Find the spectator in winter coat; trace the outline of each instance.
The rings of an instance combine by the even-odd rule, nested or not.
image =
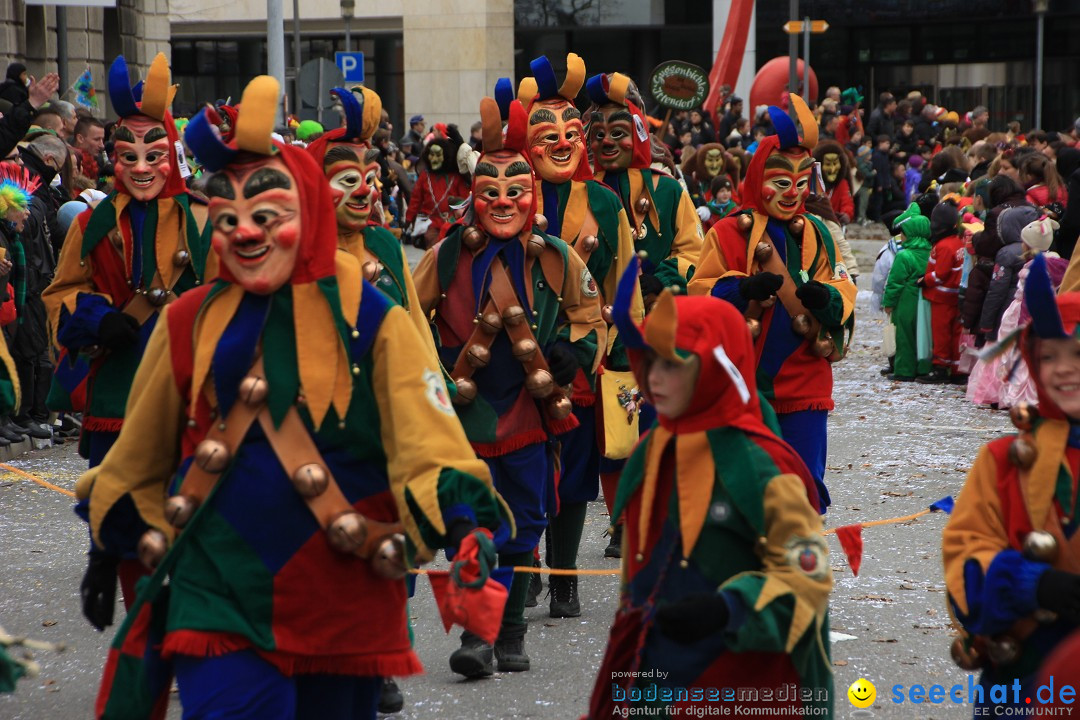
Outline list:
[[[58,75],[51,73],[36,82],[31,84],[26,98],[18,103],[8,103],[8,109],[0,111],[0,160],[7,158],[23,138],[30,127],[37,109],[46,103],[51,95],[57,90],[59,83]]]
[[[914,122],[910,117],[904,120],[900,131],[895,138],[896,148],[896,155],[902,159],[906,160],[918,153],[918,145],[917,138],[914,133]]]
[[[1002,244],[995,257],[995,264],[992,278],[988,287],[979,322],[979,332],[989,340],[996,340],[1002,314],[1014,295],[1017,281],[1017,274],[1024,264],[1021,230],[1027,225],[1039,218],[1039,211],[1027,204],[1004,209],[997,219],[997,231]]]
[[[1021,183],[1027,190],[1026,196],[1029,203],[1037,207],[1046,209],[1048,214],[1057,210],[1053,205],[1060,204],[1063,215],[1064,207],[1068,200],[1068,193],[1062,180],[1058,174],[1055,162],[1050,160],[1044,154],[1031,154],[1022,160],[1019,168]]]
[[[871,159],[874,171],[873,193],[870,199],[870,208],[868,214],[871,220],[877,221],[881,219],[886,198],[886,192],[890,189],[891,181],[891,168],[889,160],[889,153],[892,140],[891,135],[879,134],[875,136],[875,145]]]
[[[923,160],[921,156],[916,154],[909,157],[905,174],[904,187],[905,202],[910,203],[913,199],[918,190],[919,184],[922,178],[922,170]]]
[[[1066,148],[1059,154],[1056,161],[1058,174],[1064,182],[1068,196],[1071,200],[1066,202],[1065,212],[1060,221],[1060,226],[1057,239],[1057,251],[1063,258],[1070,259],[1080,231],[1080,149],[1074,148]]]
[[[924,296],[931,303],[931,318],[933,337],[933,368],[927,377],[919,378],[919,382],[934,383],[947,382],[958,376],[960,327],[958,298],[965,254],[963,242],[958,233],[959,215],[956,205],[947,201],[938,204],[933,210],[931,216],[931,239],[932,246],[925,275],[922,282]]]
[[[8,100],[14,107],[27,100],[29,96],[28,89],[31,83],[25,65],[14,61],[7,67],[5,80],[0,85],[0,99]]]
[[[983,230],[973,235],[972,244],[975,254],[975,260],[968,278],[968,283],[961,308],[961,322],[964,328],[974,335],[977,348],[981,347],[986,338],[980,331],[980,322],[987,291],[993,275],[996,255],[1003,245],[998,233],[998,218],[1007,208],[1026,205],[1023,188],[1008,176],[999,175],[990,182],[987,193],[989,207]]]
[[[881,135],[887,135],[891,140],[896,133],[894,116],[897,108],[897,103],[893,95],[888,92],[883,92],[879,97],[879,105],[872,112],[866,128],[868,134],[876,138]]]

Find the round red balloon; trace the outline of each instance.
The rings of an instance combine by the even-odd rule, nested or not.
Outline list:
[[[789,59],[786,55],[769,60],[761,67],[754,78],[750,92],[750,107],[746,109],[748,116],[760,105],[773,105],[786,108],[786,93],[789,76]],[[818,91],[818,84],[816,76],[811,66],[809,73],[810,87],[809,97],[803,97],[811,108],[815,106]],[[802,82],[804,63],[800,58],[797,62],[797,76],[800,89]]]

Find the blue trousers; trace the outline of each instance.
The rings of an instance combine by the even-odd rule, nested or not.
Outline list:
[[[776,415],[781,429],[783,438],[800,456],[808,467],[814,479],[820,498],[821,505],[818,511],[824,514],[831,501],[824,479],[827,453],[827,424],[828,410],[807,410]]]
[[[517,533],[515,538],[509,539],[504,532],[496,533],[495,544],[499,554],[530,552],[536,547],[547,524],[547,488],[550,481],[551,465],[549,458],[549,447],[547,443],[537,443],[498,457],[483,458],[490,470],[495,488],[506,501],[514,517]]]
[[[173,659],[184,720],[375,720],[381,687],[381,678],[328,675],[300,675],[286,678],[272,665],[250,650],[206,658],[178,655]]]
[[[559,436],[561,447],[561,471],[558,489],[559,500],[564,503],[576,503],[594,501],[599,495],[600,454],[596,436],[596,416],[597,408],[593,406],[584,407],[574,406],[572,411],[579,421],[579,427]]]

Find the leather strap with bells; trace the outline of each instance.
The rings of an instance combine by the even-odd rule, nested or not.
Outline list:
[[[803,336],[812,341],[817,338],[821,330],[821,324],[811,312],[806,309],[795,294],[797,289],[788,269],[774,248],[762,262],[757,254],[757,247],[763,242],[767,242],[771,245],[771,238],[764,237],[765,223],[758,220],[755,212],[755,222],[752,241],[755,260],[758,264],[759,271],[763,270],[780,275],[783,279],[783,283],[776,295],[793,320],[801,315],[808,319],[808,329]]]
[[[214,424],[196,449],[196,455],[185,476],[178,494],[166,502],[166,518],[180,529],[210,493],[254,422],[258,421],[277,458],[318,523],[329,535],[330,544],[338,549],[372,561],[377,574],[396,580],[405,575],[403,527],[401,523],[387,523],[366,518],[355,510],[347,500],[323,459],[295,406],[290,408],[279,428],[275,426],[266,402],[269,390],[261,357],[241,383],[240,396],[223,422]]]

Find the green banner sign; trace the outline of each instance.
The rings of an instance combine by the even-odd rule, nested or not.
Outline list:
[[[708,93],[709,87],[708,75],[700,66],[680,61],[667,61],[659,65],[653,70],[650,80],[650,91],[656,102],[662,106],[678,110],[690,110],[701,106]]]

